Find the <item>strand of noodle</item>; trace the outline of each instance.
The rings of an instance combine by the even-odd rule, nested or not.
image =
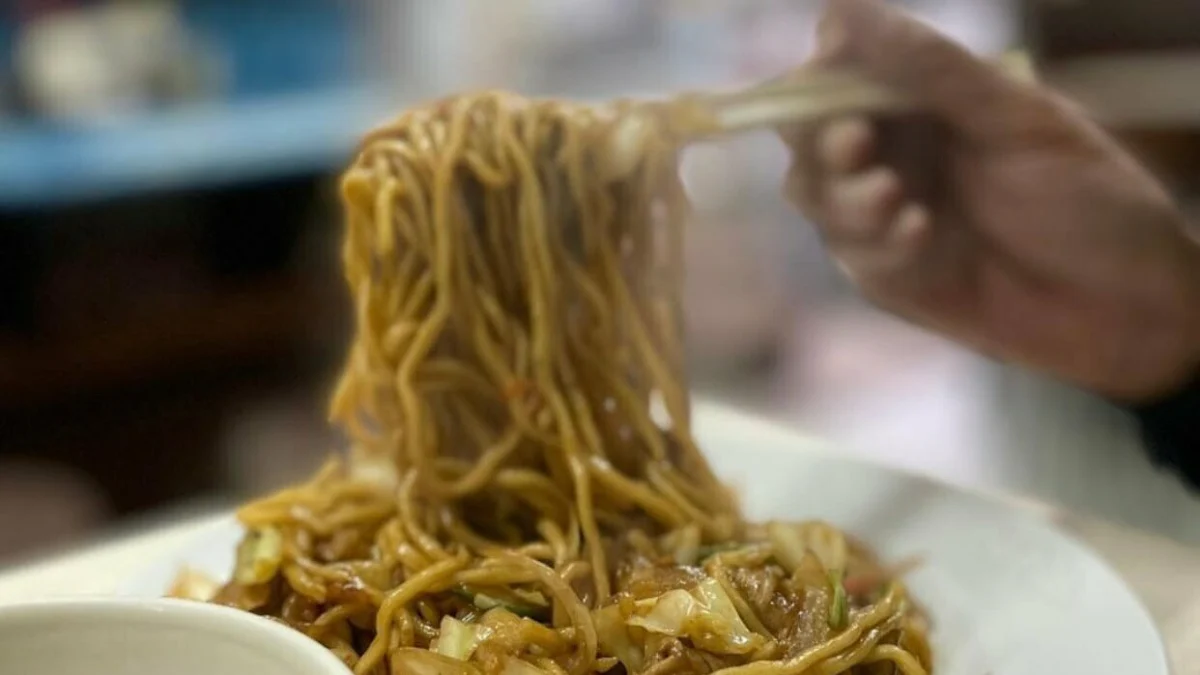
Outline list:
[[[686,521],[696,522],[709,533],[718,537],[722,534],[714,520],[677,491],[671,483],[663,477],[663,473],[657,464],[651,464],[646,467],[646,473],[650,483],[660,493],[668,499],[677,510],[683,513]]]
[[[569,463],[574,478],[576,494],[576,504],[585,543],[590,555],[596,591],[599,597],[609,597],[610,587],[603,545],[593,511],[590,482],[587,469],[578,457],[570,456]]]
[[[758,662],[725,668],[717,671],[712,675],[805,675],[808,670],[835,654],[839,653],[858,641],[864,632],[884,621],[897,612],[902,602],[902,590],[895,583],[887,596],[869,610],[859,616],[842,632],[823,643],[815,646],[786,661]]]
[[[863,665],[889,661],[905,675],[927,675],[927,671],[911,653],[893,645],[878,645],[862,661]]]
[[[595,659],[598,640],[590,612],[566,582],[553,569],[533,559],[511,555],[507,555],[493,560],[496,564],[476,570],[468,571],[459,575],[464,581],[471,576],[471,572],[491,572],[495,578],[500,578],[506,572],[517,574],[508,578],[519,583],[523,581],[535,581],[545,588],[549,594],[570,620],[572,625],[577,629],[578,659],[572,666],[569,672],[579,675],[589,672]]]
[[[317,602],[324,602],[326,598],[326,587],[317,580],[304,568],[295,564],[285,564],[280,566],[280,572],[295,591]]]
[[[507,468],[497,472],[493,479],[492,484],[506,491],[516,493],[528,498],[534,494],[540,494],[547,500],[556,504],[561,510],[568,511],[572,503],[571,498],[566,495],[559,486],[542,473],[527,469],[519,468]]]
[[[452,483],[442,483],[431,472],[425,476],[425,485],[435,496],[443,498],[457,498],[479,491],[492,481],[498,468],[516,449],[522,437],[518,429],[510,429],[494,446],[486,450],[472,467],[468,473]]]
[[[445,525],[448,532],[471,549],[487,557],[494,557],[514,553],[536,559],[553,561],[556,557],[556,551],[553,545],[547,542],[531,542],[519,547],[515,547],[491,540],[478,534],[453,515],[447,514],[445,518]]]
[[[329,628],[334,622],[342,622],[348,620],[353,614],[362,608],[351,605],[337,605],[325,611],[312,622],[313,628],[324,629]]]
[[[394,624],[394,616],[396,612],[423,594],[434,592],[450,581],[453,575],[468,563],[465,557],[457,557],[440,561],[407,580],[388,593],[380,607],[376,620],[376,634],[369,647],[362,655],[354,670],[356,675],[363,675],[371,671],[382,658],[390,639],[390,632]]]
[[[398,516],[403,524],[408,540],[426,556],[434,561],[442,561],[450,556],[432,536],[427,533],[418,521],[416,515],[416,509],[413,503],[413,495],[417,474],[416,470],[410,470],[403,478],[397,493]]]
[[[556,524],[551,520],[544,518],[539,520],[537,527],[538,532],[551,547],[553,551],[553,555],[552,559],[556,569],[566,564],[569,560],[570,553],[565,536]]]
[[[832,657],[820,666],[818,675],[837,675],[845,672],[864,661],[868,654],[890,633],[894,631],[904,617],[899,614],[892,616],[885,622],[871,629],[854,645],[849,649],[838,655]]]
[[[435,258],[433,262],[437,289],[434,307],[419,327],[411,345],[400,365],[397,380],[399,397],[408,424],[415,428],[406,436],[406,454],[410,462],[420,463],[420,404],[412,384],[418,363],[430,352],[452,309],[450,299],[453,286],[453,235],[448,218],[447,208],[449,201],[450,178],[454,170],[454,154],[448,152],[436,166],[433,193],[433,219],[417,221],[432,223]],[[454,124],[450,146],[455,149],[462,144],[461,124]]]
[[[604,459],[595,457],[588,462],[588,467],[593,478],[604,487],[618,494],[626,496],[632,502],[638,505],[654,518],[671,529],[684,525],[687,521],[686,517],[669,501],[663,498],[644,485],[628,478],[618,472]]]
[[[412,574],[428,567],[433,563],[423,553],[409,543],[403,529],[403,523],[398,519],[393,519],[381,529],[381,537],[380,548],[386,559],[393,558],[400,563],[407,573]]]

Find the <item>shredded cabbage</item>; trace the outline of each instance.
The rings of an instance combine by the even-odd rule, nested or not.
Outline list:
[[[835,528],[825,523],[817,521],[794,524],[774,521],[767,525],[767,531],[776,560],[791,573],[800,568],[806,554],[810,552],[816,556],[825,570],[840,573],[844,572],[849,556],[848,547],[843,534]]]
[[[617,658],[625,667],[628,672],[640,672],[644,666],[643,650],[634,641],[629,634],[629,629],[618,605],[611,605],[593,612],[592,616],[601,652]]]
[[[283,541],[281,533],[272,527],[250,529],[238,547],[234,580],[239,583],[249,585],[266,583],[277,575],[283,556]]]
[[[702,533],[698,525],[693,523],[672,531],[661,538],[664,549],[674,551],[674,560],[677,565],[696,565],[700,557],[699,552],[701,548]]]
[[[640,601],[635,605],[638,610],[647,610],[628,619],[626,623],[651,632],[676,637],[687,637],[696,647],[718,654],[749,654],[763,645],[766,638],[749,630],[738,614],[732,601],[718,582],[712,578],[703,580],[692,592],[681,590],[670,591],[656,598]]]
[[[206,602],[212,599],[220,589],[221,583],[215,579],[201,572],[185,567],[178,575],[167,593],[168,597]]]
[[[463,661],[468,660],[477,648],[490,634],[491,630],[485,626],[465,623],[447,615],[443,617],[440,627],[438,638],[432,647],[434,651],[441,655]]]
[[[549,608],[549,604],[544,595],[536,591],[525,591],[521,589],[509,589],[508,591],[514,599],[499,598],[482,592],[474,593],[470,591],[463,591],[477,608],[484,610],[489,610],[497,608],[505,609],[521,617],[534,618],[544,615]]]

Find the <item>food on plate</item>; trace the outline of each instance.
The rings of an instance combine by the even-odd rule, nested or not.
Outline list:
[[[342,253],[346,281],[356,306],[357,330],[331,404],[331,419],[347,434],[350,448],[308,481],[246,505],[237,513],[246,530],[230,580],[212,592],[203,579],[182,579],[181,593],[276,618],[329,647],[359,675],[539,675],[720,673],[754,675],[927,673],[932,668],[925,621],[895,571],[829,523],[746,522],[733,496],[715,477],[693,437],[680,325],[681,245],[688,208],[677,170],[678,138],[664,114],[660,128],[614,144],[614,131],[631,103],[599,107],[486,93],[450,98],[407,113],[367,135],[341,184],[347,228]]]

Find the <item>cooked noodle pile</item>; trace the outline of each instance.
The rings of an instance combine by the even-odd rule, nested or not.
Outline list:
[[[822,522],[746,524],[731,496],[711,473],[692,436],[680,333],[681,238],[687,207],[677,175],[676,144],[667,133],[645,134],[631,159],[613,158],[612,131],[624,107],[602,109],[491,93],[454,98],[408,113],[368,136],[341,186],[348,220],[342,262],[356,307],[357,331],[331,411],[352,442],[347,460],[331,463],[309,482],[247,505],[238,514],[247,529],[232,580],[211,595],[186,578],[176,591],[277,618],[332,649],[359,675],[540,675],[721,673],[755,675],[926,673],[931,666],[923,619],[913,608],[897,575],[840,532]]]

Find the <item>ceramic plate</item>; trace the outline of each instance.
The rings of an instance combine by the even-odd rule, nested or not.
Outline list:
[[[782,427],[720,407],[700,405],[695,409],[694,424],[699,438],[717,472],[738,489],[748,514],[754,518],[826,519],[869,542],[888,559],[920,555],[925,564],[909,578],[911,590],[929,610],[935,623],[934,643],[939,675],[1044,675],[1048,673],[1138,673],[1142,675],[1167,675],[1169,671],[1162,641],[1148,613],[1120,578],[1089,550],[1035,516],[985,498],[915,476],[829,451],[818,442]],[[198,538],[193,544],[128,579],[122,590],[126,594],[149,596],[162,594],[182,564],[223,578],[232,567],[232,552],[241,532],[232,519]]]

